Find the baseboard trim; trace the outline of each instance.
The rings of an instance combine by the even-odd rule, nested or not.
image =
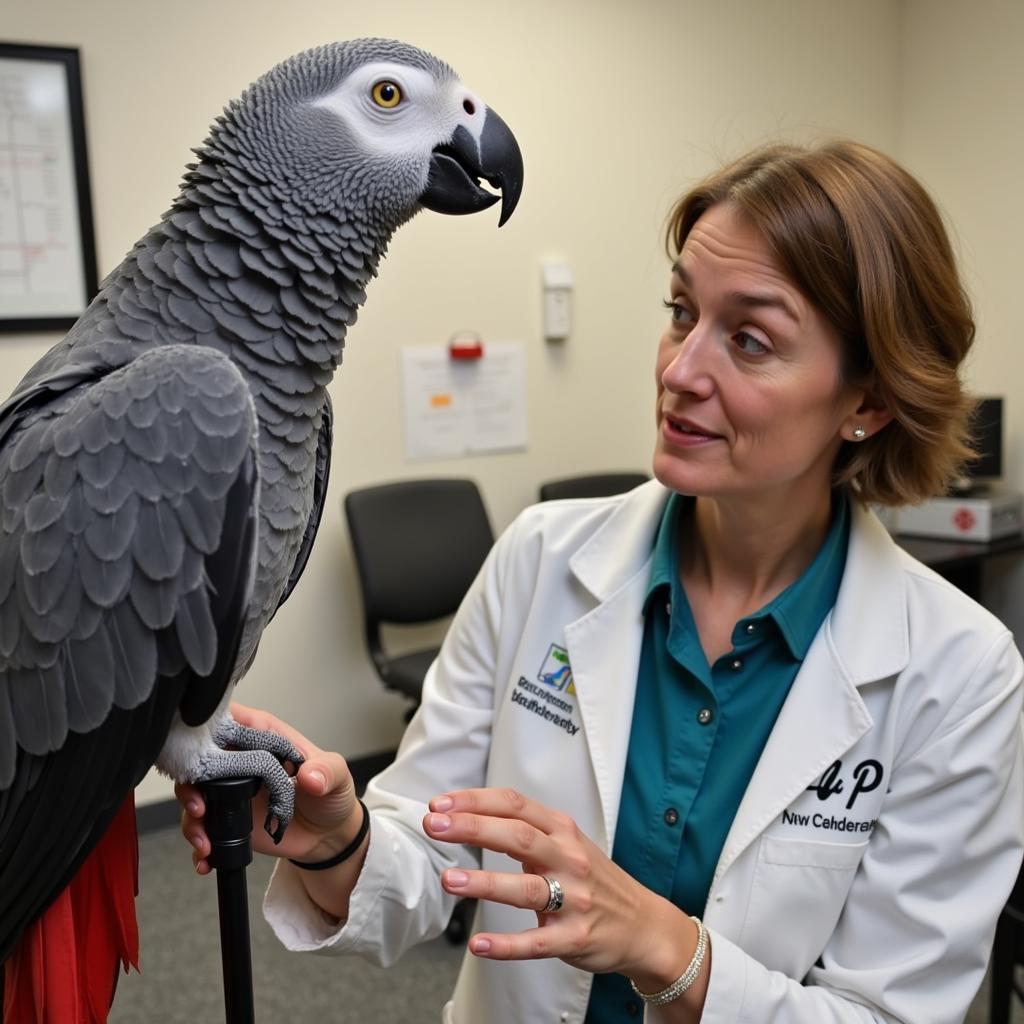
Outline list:
[[[181,807],[175,799],[167,799],[153,802],[136,808],[137,831],[142,835],[179,825],[181,815]]]
[[[139,835],[178,826],[180,819],[181,809],[176,800],[170,799],[153,802],[137,808],[136,813]],[[358,793],[362,794],[369,780],[391,762],[396,754],[393,749],[350,760],[349,765]]]

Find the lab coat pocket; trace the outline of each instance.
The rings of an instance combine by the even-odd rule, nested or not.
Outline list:
[[[759,858],[767,864],[789,867],[799,867],[820,868],[839,871],[856,868],[867,846],[867,842],[850,844],[801,840],[763,836]]]
[[[750,900],[740,944],[769,968],[783,971],[792,978],[802,978],[818,958],[836,926],[858,866],[868,843],[836,843],[761,836]]]

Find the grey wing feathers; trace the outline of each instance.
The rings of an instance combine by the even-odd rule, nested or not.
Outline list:
[[[0,451],[0,743],[0,791],[11,785],[17,750],[41,756],[59,749],[69,731],[83,733],[96,728],[114,707],[128,710],[148,699],[159,674],[210,675],[218,659],[218,628],[212,612],[205,562],[221,545],[230,491],[247,464],[253,477],[257,430],[254,407],[245,382],[227,357],[193,345],[154,349],[88,387],[73,390],[30,417]],[[251,583],[251,551],[243,569]],[[253,478],[247,501],[257,488]]]
[[[258,479],[256,417],[247,386],[227,357],[194,345],[152,350],[103,378],[98,364],[91,380],[44,374],[0,410],[0,908],[0,962],[9,954],[21,932],[65,886],[160,752],[175,716],[204,722],[232,680],[256,565]]]
[[[328,489],[333,421],[333,411],[329,395],[325,394],[320,431],[319,432],[316,456],[312,506],[300,547],[286,585],[277,604],[278,609],[291,594],[298,582],[307,564],[320,523]]]

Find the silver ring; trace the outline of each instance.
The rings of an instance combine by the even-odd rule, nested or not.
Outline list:
[[[541,876],[547,884],[549,891],[549,900],[540,913],[553,913],[558,912],[562,908],[564,901],[564,893],[560,883],[556,880],[547,876]]]

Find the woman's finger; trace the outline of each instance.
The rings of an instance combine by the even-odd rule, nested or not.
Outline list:
[[[263,710],[250,707],[237,702],[232,702],[230,706],[230,714],[235,721],[244,726],[255,729],[264,730],[273,730],[275,726],[284,724],[273,715]]]
[[[181,831],[184,838],[204,856],[209,852],[210,844],[202,820],[193,818],[188,812],[184,810],[181,821]]]
[[[499,933],[479,933],[469,940],[468,947],[474,955],[493,960],[523,960],[559,957],[569,960],[579,951],[574,947],[567,929],[542,926],[515,934]]]
[[[467,812],[499,818],[516,819],[526,822],[541,831],[550,834],[574,827],[573,821],[568,816],[526,796],[516,789],[488,787],[448,792],[432,799],[429,804],[430,810],[444,813]]]
[[[428,813],[423,820],[424,831],[432,838],[442,841],[468,845],[506,854],[523,863],[549,863],[557,854],[557,848],[550,836],[533,825],[523,820],[492,817],[474,813]]]
[[[344,759],[340,754],[316,750],[301,766],[296,775],[297,783],[303,790],[314,796],[321,796],[352,787],[351,773]]]
[[[175,796],[188,815],[194,818],[202,818],[205,813],[205,802],[199,789],[191,784],[176,783],[174,787]]]
[[[273,732],[286,738],[305,755],[309,757],[321,752],[319,747],[292,726],[268,712],[232,702],[230,709],[232,717],[241,725],[258,730]]]
[[[542,913],[550,898],[550,889],[544,876],[532,873],[515,874],[503,872],[455,869],[448,869],[442,873],[442,883],[445,890],[454,895],[490,901]]]
[[[202,820],[192,817],[188,810],[183,810],[181,820],[181,830],[182,834],[192,847],[191,855],[193,864],[199,874],[204,875],[210,872],[210,868],[207,859],[211,850],[210,842],[203,826]]]

